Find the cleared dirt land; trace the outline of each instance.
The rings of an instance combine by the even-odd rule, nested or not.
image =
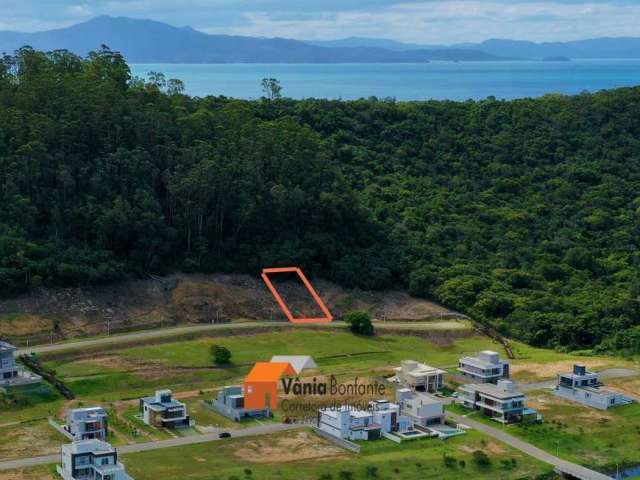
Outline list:
[[[190,275],[180,274],[162,278],[127,281],[112,285],[61,289],[42,289],[21,297],[0,301],[0,336],[10,336],[23,345],[30,336],[32,344],[46,342],[53,331],[56,339],[87,335],[126,330],[192,323],[204,323],[246,320],[286,320],[260,278],[247,275]],[[339,316],[349,310],[360,309],[370,311],[374,318],[384,320],[403,320],[448,319],[452,313],[443,307],[428,301],[413,298],[401,291],[373,292],[345,289],[326,281],[311,279],[314,286],[334,315]],[[274,283],[295,315],[314,315],[317,309],[303,285],[296,278],[274,278]]]

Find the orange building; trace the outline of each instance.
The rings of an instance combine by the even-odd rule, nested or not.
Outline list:
[[[292,366],[288,363],[257,362],[244,381],[244,409],[260,409],[267,408],[276,409],[278,404],[278,382],[282,376],[294,376],[296,373]]]

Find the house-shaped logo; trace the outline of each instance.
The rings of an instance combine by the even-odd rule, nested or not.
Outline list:
[[[291,364],[287,362],[257,362],[245,379],[244,384],[244,409],[260,409],[269,408],[273,410],[277,408],[278,402],[278,382],[284,376],[295,376],[296,372]]]

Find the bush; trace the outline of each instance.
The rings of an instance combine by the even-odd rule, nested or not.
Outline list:
[[[344,315],[343,319],[349,326],[350,331],[355,334],[370,336],[374,335],[375,331],[369,313],[364,311],[352,311]]]
[[[473,452],[473,460],[476,465],[481,468],[485,468],[490,466],[491,465],[491,461],[489,457],[482,451],[481,450],[477,450]]]
[[[226,347],[217,345],[211,346],[211,352],[215,363],[219,365],[225,365],[230,363],[232,354]]]

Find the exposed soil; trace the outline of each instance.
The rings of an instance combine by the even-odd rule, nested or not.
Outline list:
[[[234,452],[234,456],[246,461],[253,463],[280,463],[322,458],[333,457],[346,456],[345,452],[341,449],[318,437],[307,432],[299,432],[293,435],[283,437],[273,438],[257,439],[245,442],[243,447]]]
[[[572,371],[573,365],[578,362],[568,360],[566,361],[560,361],[544,363],[524,363],[512,364],[510,367],[511,374],[514,378],[525,377],[530,381],[532,379],[549,379],[554,378],[560,373]],[[579,362],[585,365],[592,370],[596,370],[609,364],[606,360],[582,360]]]
[[[484,452],[488,454],[497,455],[503,454],[507,451],[504,447],[497,443],[493,442],[488,442],[487,444],[482,446],[480,449]],[[479,449],[468,445],[462,445],[457,448],[466,453],[472,453]]]
[[[6,299],[0,302],[0,336],[7,336],[24,345],[28,337],[32,344],[46,342],[53,333],[55,340],[77,336],[101,334],[111,332],[190,323],[226,322],[232,320],[265,320],[282,321],[286,320],[261,278],[247,275],[229,275],[225,274],[199,275],[176,274],[169,277],[127,281],[110,285],[74,288],[40,289],[13,299]],[[332,283],[316,279],[309,279],[336,318],[348,310],[361,309],[369,311],[375,319],[401,320],[448,319],[453,313],[432,302],[413,298],[401,291],[372,292],[344,289]],[[298,278],[272,278],[275,285],[295,316],[314,316],[318,314],[318,307]]]
[[[53,475],[48,472],[44,469],[32,470],[34,469],[22,469],[18,470],[0,472],[0,480],[54,480]]]

